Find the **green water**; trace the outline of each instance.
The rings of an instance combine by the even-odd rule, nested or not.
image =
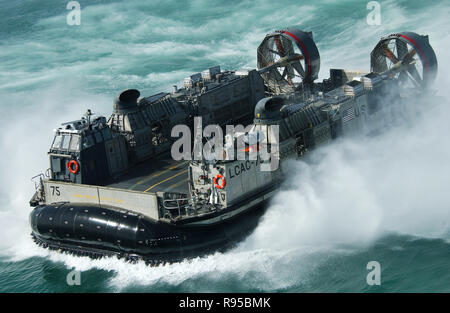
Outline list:
[[[0,172],[0,292],[105,292],[114,291],[137,292],[387,292],[450,292],[450,254],[450,164],[448,87],[450,11],[449,1],[381,1],[382,24],[378,26],[367,26],[367,1],[191,1],[81,1],[81,26],[66,25],[66,1],[0,1],[0,113],[2,117]],[[144,96],[170,89],[173,84],[181,84],[184,77],[218,64],[224,69],[254,68],[256,64],[256,49],[266,33],[292,25],[312,32],[321,55],[320,79],[327,78],[330,67],[369,70],[370,52],[381,36],[407,30],[429,35],[439,63],[439,73],[436,88],[443,98],[442,103],[422,103],[425,109],[405,123],[376,138],[345,140],[318,151],[308,163],[291,163],[292,177],[274,199],[254,233],[230,251],[179,263],[150,268],[142,264],[131,265],[115,259],[93,260],[58,254],[35,246],[29,236],[28,201],[35,189],[29,178],[49,167],[46,153],[52,137],[52,130],[62,122],[77,118],[89,107],[93,112],[109,116],[113,97],[123,89],[138,88]],[[381,266],[381,286],[369,286],[366,282],[368,261],[378,261]],[[81,271],[81,286],[68,286],[65,277],[74,268]]]

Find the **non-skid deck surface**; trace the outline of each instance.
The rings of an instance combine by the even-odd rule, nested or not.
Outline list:
[[[109,187],[138,191],[151,192],[164,191],[188,193],[188,161],[175,161],[169,156],[160,157],[146,161],[129,170],[128,173],[106,184]]]

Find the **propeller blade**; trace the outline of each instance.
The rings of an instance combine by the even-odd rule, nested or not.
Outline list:
[[[289,65],[287,66],[286,67],[287,75],[289,84],[293,87],[294,87],[294,83],[293,83],[292,79],[295,78],[295,73],[293,68]]]
[[[304,56],[300,54],[296,53],[295,53],[288,55],[288,59],[290,62],[295,61],[303,60],[304,58]]]
[[[413,49],[405,56],[404,60],[405,62],[409,62],[415,55],[416,54],[416,50],[414,49]]]
[[[279,35],[278,35],[274,37],[275,43],[280,56],[282,57],[286,56],[286,54],[284,50],[284,48],[281,42],[280,37]]]
[[[274,53],[280,56],[280,53],[279,52],[272,49],[267,50],[272,53]]]
[[[396,39],[396,44],[398,60],[404,60],[405,57],[408,53],[408,49],[407,44],[403,41],[399,39]]]
[[[395,55],[393,53],[387,46],[388,45],[384,46],[383,50],[386,57],[390,59],[394,64],[398,63],[399,61]]]
[[[294,62],[292,63],[291,64],[294,69],[295,69],[302,79],[305,77],[305,72],[301,63],[299,62]]]
[[[294,84],[292,80],[292,73],[289,73],[293,70],[289,68],[289,65],[287,65],[284,69],[281,75],[282,78],[287,80],[289,84],[293,87],[294,87]],[[294,76],[295,78],[295,75]]]

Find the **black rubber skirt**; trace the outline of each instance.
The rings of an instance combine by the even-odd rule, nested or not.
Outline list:
[[[199,256],[216,251],[223,251],[232,247],[255,229],[264,210],[264,205],[259,205],[232,219],[214,225],[198,226],[180,225],[153,220],[144,216],[132,212],[110,207],[106,207],[90,204],[59,203],[47,205],[41,205],[34,208],[30,215],[30,223],[34,240],[42,246],[79,255],[87,255],[93,257],[112,255],[122,256],[132,260],[139,259],[158,262],[163,261],[178,261],[186,258]]]

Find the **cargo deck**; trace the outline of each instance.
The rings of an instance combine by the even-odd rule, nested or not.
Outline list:
[[[159,158],[146,161],[132,168],[125,174],[109,181],[104,186],[109,187],[144,192],[156,192],[161,191],[170,192],[189,193],[188,184],[188,171],[189,161],[176,161],[172,159],[170,155],[164,155]]]

